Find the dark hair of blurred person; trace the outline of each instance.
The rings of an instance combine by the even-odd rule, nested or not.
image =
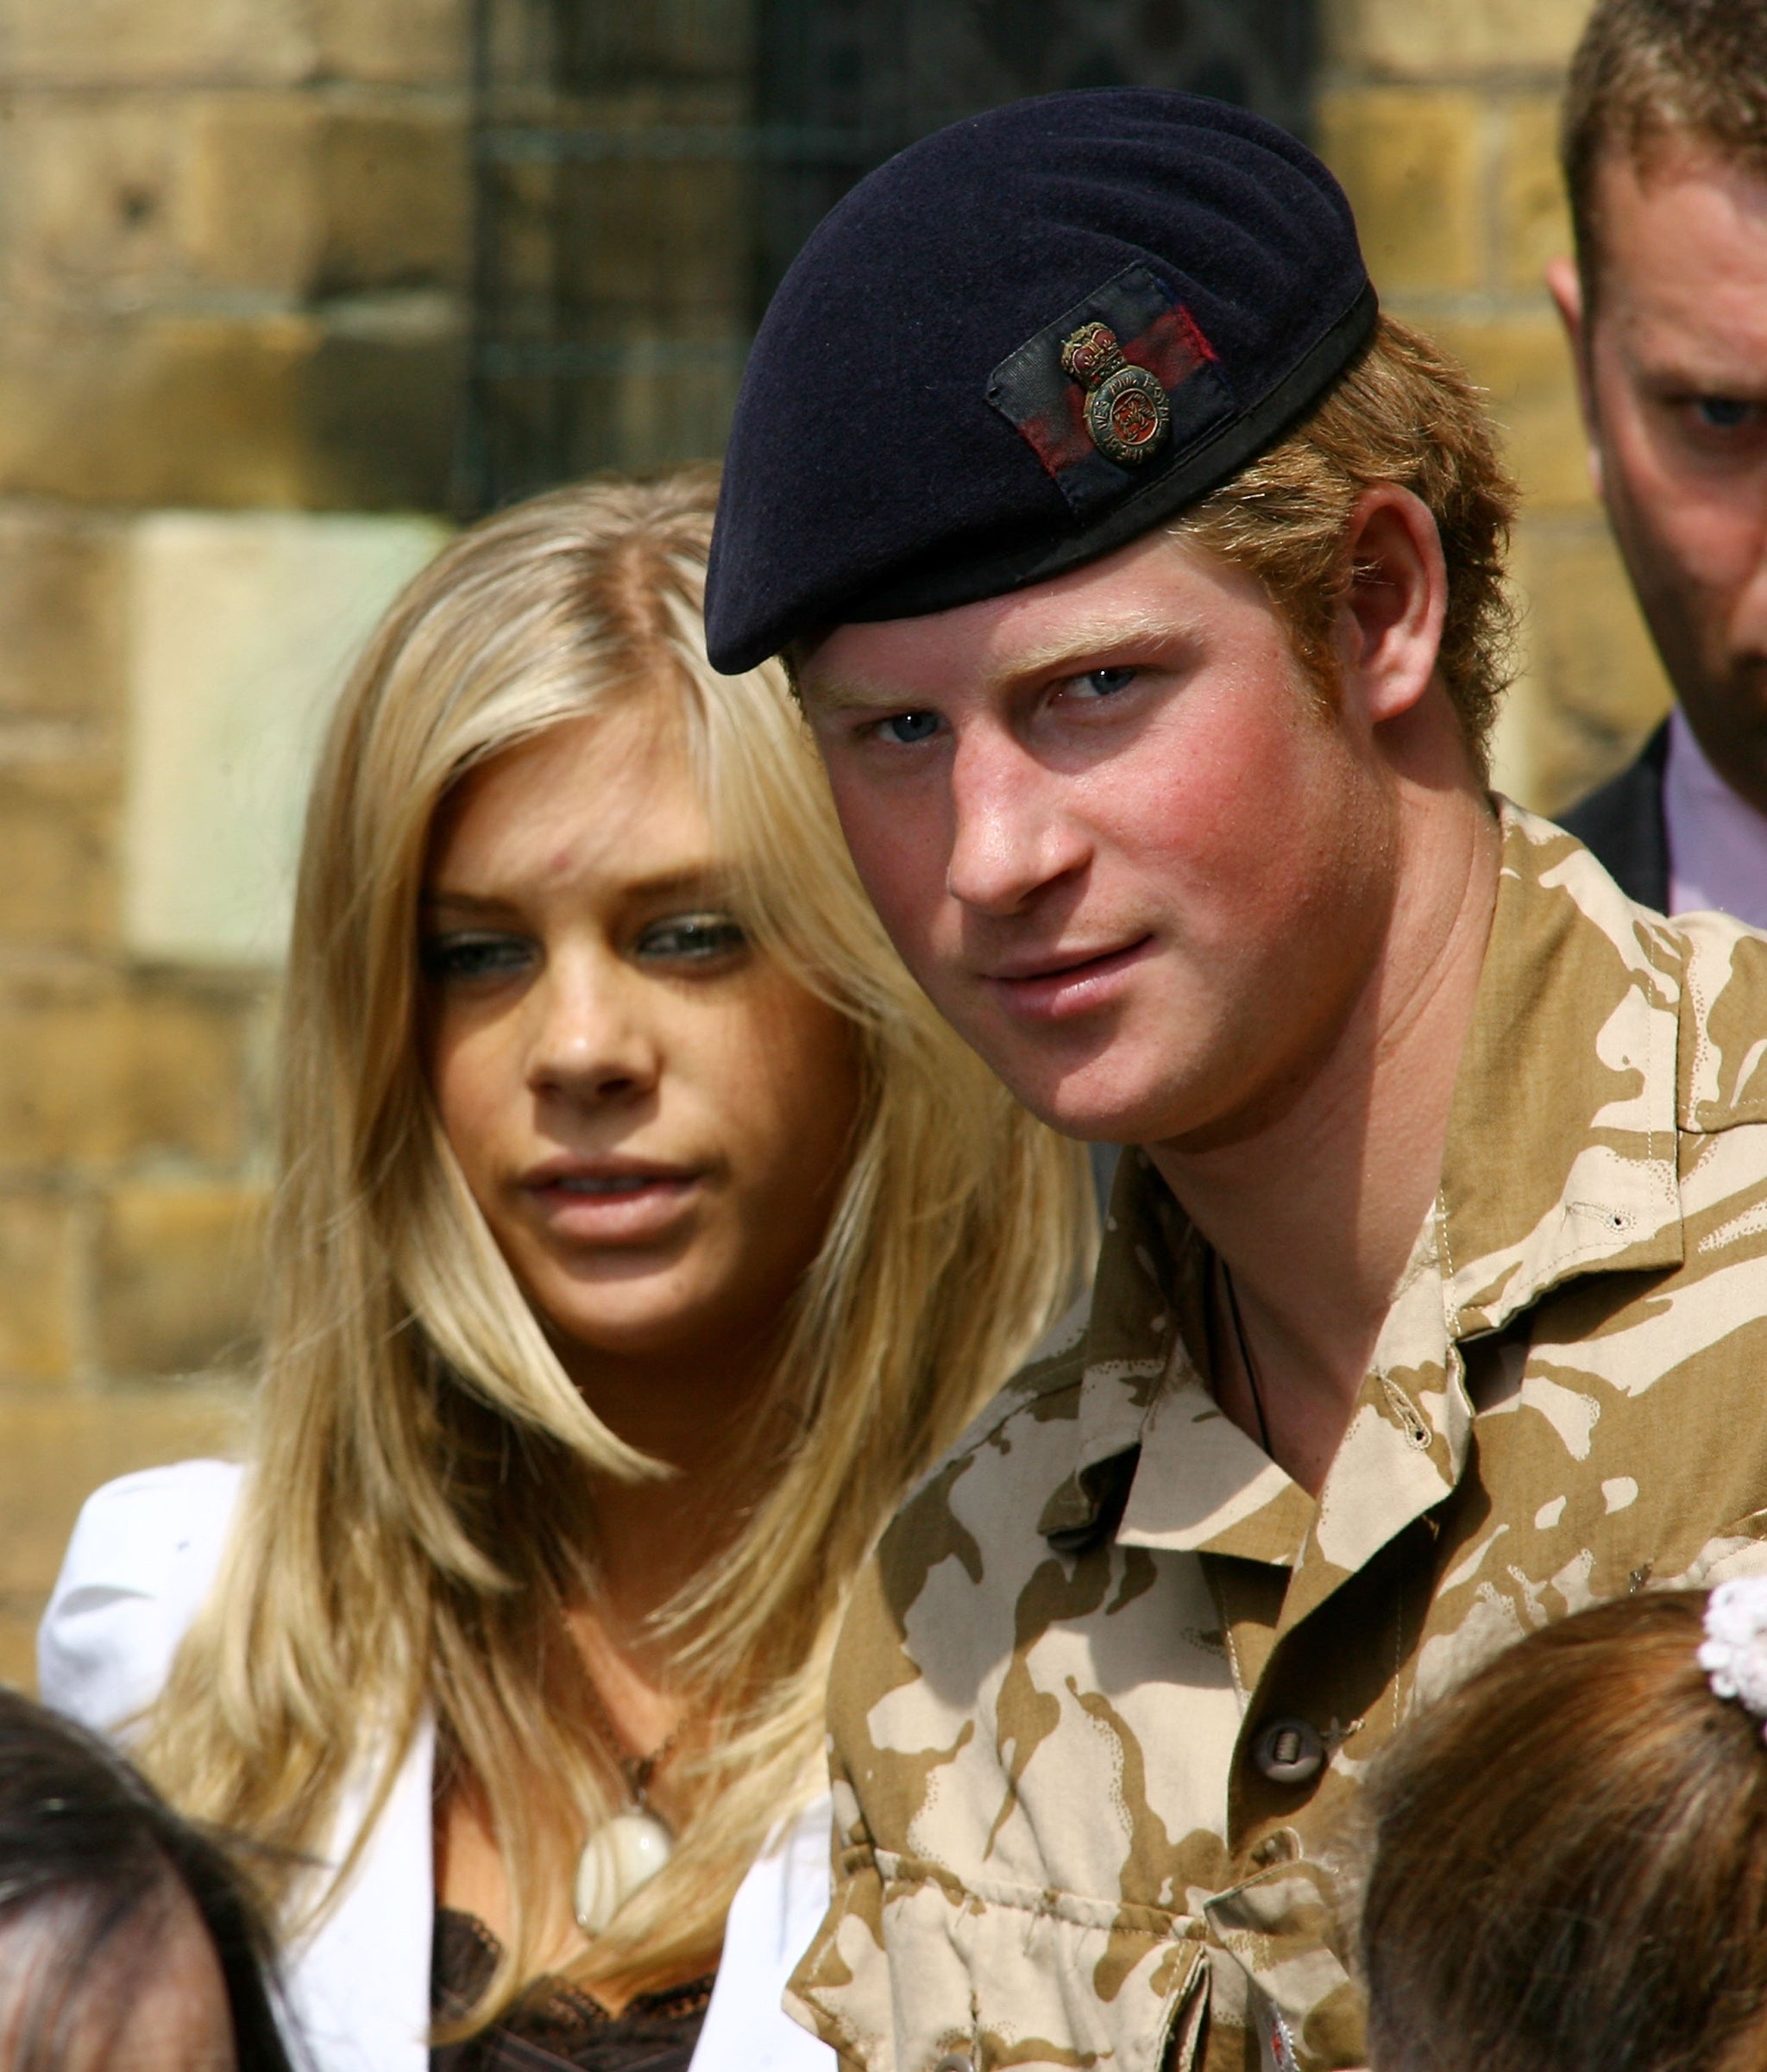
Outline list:
[[[222,1849],[173,1814],[123,1760],[90,1735],[16,1692],[0,1688],[0,2072],[88,2072],[118,2065],[131,2072],[287,2072],[266,1976],[267,1937]]]
[[[1577,256],[1554,261],[1547,275],[1571,343],[1594,481],[1678,705],[1632,764],[1563,818],[1635,900],[1670,913],[1715,907],[1757,926],[1767,924],[1767,9],[1757,0],[1597,0],[1573,60],[1564,106],[1561,148]]]
[[[1376,1766],[1365,1803],[1372,1849],[1360,1920],[1373,2072],[1745,2072],[1767,2063],[1767,1755],[1759,1717],[1718,1692],[1701,1659],[1705,1595],[1677,1591],[1602,1604],[1531,1634],[1412,1724]],[[1760,1617],[1767,1579],[1741,1585]]]

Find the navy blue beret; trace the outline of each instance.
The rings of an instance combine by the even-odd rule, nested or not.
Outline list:
[[[717,668],[735,672],[833,625],[931,612],[1039,581],[1112,550],[1229,478],[1321,397],[1372,333],[1376,310],[1348,203],[1325,167],[1289,135],[1246,111],[1204,97],[1152,90],[1103,90],[1023,101],[955,124],[908,148],[860,182],[817,227],[767,310],[745,369],[727,451],[707,587],[708,649]]]

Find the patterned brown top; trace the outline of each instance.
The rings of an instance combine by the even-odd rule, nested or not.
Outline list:
[[[637,1996],[616,2016],[560,1977],[547,1975],[534,1981],[500,2022],[466,2040],[431,2048],[430,2072],[688,2072],[709,2001],[715,1974],[682,1986]],[[431,1975],[431,2011],[437,2022],[457,2019],[476,2000],[500,1956],[500,1945],[487,1927],[471,1913],[438,1907],[436,1916]]]

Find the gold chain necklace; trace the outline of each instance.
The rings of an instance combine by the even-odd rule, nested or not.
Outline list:
[[[628,1753],[594,1681],[586,1670],[584,1681],[601,1736],[619,1771],[627,1793],[628,1805],[592,1829],[580,1853],[573,1884],[573,1912],[582,1933],[592,1938],[603,1933],[620,1910],[665,1867],[674,1851],[674,1834],[649,1803],[650,1786],[658,1770],[673,1753],[684,1724],[679,1724],[656,1749],[642,1757]]]

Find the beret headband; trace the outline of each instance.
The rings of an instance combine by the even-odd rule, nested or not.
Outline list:
[[[946,128],[902,152],[858,184],[817,228],[789,271],[763,321],[745,373],[729,443],[707,588],[707,643],[716,667],[735,672],[833,625],[932,612],[1042,581],[1110,551],[1218,487],[1308,410],[1369,338],[1377,312],[1347,201],[1324,166],[1288,134],[1243,110],[1198,96],[1110,89],[1023,101]]]

